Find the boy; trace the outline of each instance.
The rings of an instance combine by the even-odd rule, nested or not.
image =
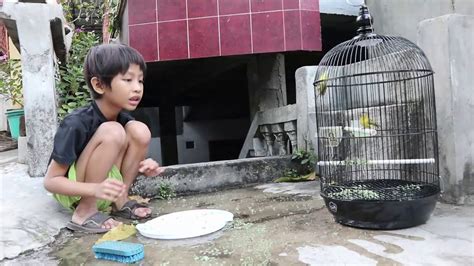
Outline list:
[[[63,120],[56,133],[50,163],[43,184],[63,206],[73,211],[72,218],[67,227],[72,230],[94,233],[103,233],[120,224],[119,222],[101,212],[112,204],[112,215],[133,219],[143,219],[151,216],[151,209],[134,201],[128,200],[128,191],[139,171],[147,176],[156,176],[164,170],[153,159],[145,159],[151,135],[146,125],[133,119],[129,114],[121,110],[134,111],[143,96],[143,82],[146,66],[143,57],[133,48],[117,44],[104,44],[91,48],[85,60],[84,67],[85,79],[90,90],[93,101],[91,105],[74,111]]]

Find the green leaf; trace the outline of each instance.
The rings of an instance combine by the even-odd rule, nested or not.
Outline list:
[[[59,98],[60,105],[58,107],[59,120],[64,118],[64,113],[69,113],[78,108],[88,104],[90,101],[90,96],[89,91],[84,79],[83,72],[83,63],[88,50],[93,46],[98,43],[98,38],[96,34],[87,32],[74,33],[71,47],[69,60],[65,63],[56,66],[56,71],[57,81],[56,88]],[[80,1],[74,0],[61,0],[64,6],[70,7],[72,5],[77,9],[86,7],[90,10],[97,12],[97,7],[93,4],[84,4]],[[63,9],[68,13],[72,9]],[[70,17],[68,14],[66,17]]]

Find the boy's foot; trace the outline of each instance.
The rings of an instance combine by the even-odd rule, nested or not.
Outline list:
[[[71,220],[66,226],[68,229],[85,233],[104,233],[108,231],[114,227],[119,225],[121,223],[111,219],[113,218],[100,212],[96,212],[85,220],[85,221],[81,223],[77,223]]]
[[[128,200],[120,209],[112,210],[111,215],[127,219],[131,219],[136,220],[146,219],[151,217],[151,209],[146,206],[146,205],[138,203],[137,201],[133,200]]]

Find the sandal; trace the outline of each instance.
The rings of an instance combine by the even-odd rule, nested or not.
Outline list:
[[[147,208],[147,205],[141,204],[134,200],[128,200],[123,206],[120,210],[115,210],[111,212],[111,215],[127,219],[138,220],[147,219],[151,217],[151,213],[143,217],[135,215],[134,211],[138,208]]]
[[[113,218],[100,212],[96,212],[85,220],[82,224],[79,224],[72,221],[69,221],[66,226],[68,229],[79,232],[88,233],[104,233],[109,231],[111,229],[101,228],[104,223],[104,222]]]

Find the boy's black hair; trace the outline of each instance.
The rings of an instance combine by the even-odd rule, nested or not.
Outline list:
[[[91,93],[92,99],[98,99],[103,96],[94,91],[90,80],[94,77],[98,78],[103,85],[110,88],[112,79],[117,75],[126,73],[129,68],[130,64],[137,64],[145,76],[146,70],[146,64],[141,54],[133,48],[127,46],[122,44],[100,44],[102,45],[95,46],[90,49],[86,57],[84,64],[84,76]]]

